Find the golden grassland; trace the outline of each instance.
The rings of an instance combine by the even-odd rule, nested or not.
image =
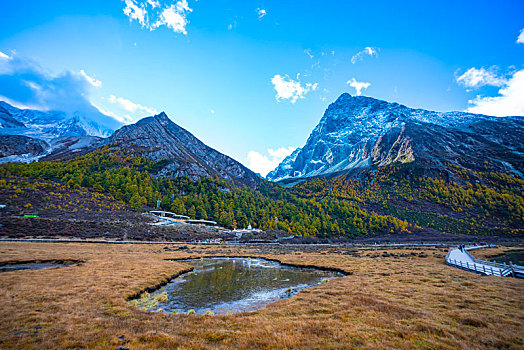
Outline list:
[[[188,246],[193,252],[165,250],[163,245],[108,245],[100,244],[1,242],[0,247],[0,261],[81,260],[81,264],[58,268],[4,272],[0,273],[0,348],[11,349],[115,349],[120,346],[136,349],[170,348],[177,349],[234,348],[291,349],[345,348],[434,349],[524,349],[524,280],[482,276],[447,266],[444,262],[445,248],[361,250],[352,255],[344,254],[345,249],[324,248],[299,250],[276,247],[250,246]],[[305,290],[291,299],[281,300],[255,312],[216,316],[154,313],[141,310],[126,302],[126,298],[162,282],[188,267],[183,263],[165,259],[210,256],[259,256],[299,265],[312,265],[342,269],[351,274]],[[493,255],[509,248],[494,248],[473,252],[478,258]]]

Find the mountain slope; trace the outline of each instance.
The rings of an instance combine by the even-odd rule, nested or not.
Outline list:
[[[0,158],[6,157],[10,157],[18,155],[26,155],[26,159],[43,153],[50,147],[45,141],[32,138],[20,135],[0,135]]]
[[[89,145],[87,151],[76,151],[75,140],[67,141],[59,158],[27,164],[15,163],[0,165],[0,174],[10,182],[1,184],[0,191],[10,185],[13,179],[56,181],[69,188],[84,188],[89,191],[108,194],[127,203],[136,210],[143,210],[144,204],[154,208],[160,198],[161,208],[194,218],[217,221],[221,226],[232,228],[251,226],[268,230],[275,229],[306,236],[332,237],[340,235],[351,237],[363,235],[391,234],[415,240],[422,235],[434,241],[441,239],[443,234],[496,235],[519,238],[524,234],[524,178],[515,172],[521,159],[506,157],[506,147],[489,140],[504,137],[504,142],[518,149],[519,139],[488,124],[472,124],[467,128],[449,128],[445,126],[425,123],[423,129],[418,126],[421,122],[413,120],[392,128],[378,138],[368,156],[371,169],[339,175],[311,178],[292,187],[284,187],[261,179],[230,158],[206,146],[192,135],[172,122],[163,113],[122,128],[110,138],[102,141],[84,140]],[[476,151],[485,157],[504,158],[508,165],[499,162],[494,165],[516,168],[509,173],[490,171],[491,163],[485,166],[480,155],[469,163],[462,153],[469,155],[479,144],[491,146]],[[424,152],[429,156],[436,155],[433,164],[425,163]],[[462,166],[437,160],[455,158]],[[435,139],[449,142],[445,148],[432,141]],[[463,144],[451,147],[449,143],[460,138]],[[489,169],[476,171],[467,170],[465,166]],[[41,207],[34,206],[34,210],[48,210],[44,202]],[[229,179],[237,184],[251,184],[252,188],[236,186]],[[296,161],[290,157],[290,167]],[[303,151],[296,150],[296,158]],[[474,135],[469,129],[478,130]]]
[[[2,137],[2,150],[0,156],[0,163],[11,162],[31,162],[43,159],[48,160],[76,154],[87,151],[92,150],[102,137],[107,137],[113,133],[113,129],[122,126],[119,122],[108,116],[104,115],[94,108],[83,112],[75,112],[71,114],[61,111],[43,111],[28,109],[20,109],[0,100],[0,137]]]
[[[0,105],[0,129],[26,128],[25,127],[25,125],[14,118],[10,113],[8,113],[10,112]]]
[[[121,126],[121,123],[97,111],[78,112],[68,113],[60,111],[43,111],[28,109],[20,109],[0,100],[0,124],[3,124],[3,117],[7,115],[17,124],[10,126],[0,126],[0,132],[4,134],[12,134],[23,135],[48,141],[54,138],[76,136],[88,136],[107,137],[112,134],[113,130]]]
[[[107,145],[115,144],[125,149],[133,148],[149,159],[162,161],[156,172],[156,176],[174,176],[179,177],[186,176],[194,180],[204,177],[216,176],[233,181],[238,184],[245,184],[254,188],[261,180],[257,175],[236,161],[206,145],[190,133],[170,120],[164,112],[155,116],[142,119],[135,124],[125,126],[118,130],[103,143]]]
[[[460,112],[439,113],[420,109],[414,109],[395,103],[391,103],[363,96],[354,97],[345,93],[329,106],[321,120],[309,137],[304,147],[288,157],[274,170],[268,174],[267,178],[272,181],[293,180],[344,173],[362,169],[373,169],[395,163],[408,163],[415,162],[430,167],[436,167],[441,171],[447,171],[448,164],[472,170],[484,170],[521,173],[524,167],[524,117],[499,118]]]

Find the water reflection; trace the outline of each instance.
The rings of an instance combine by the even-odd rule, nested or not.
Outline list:
[[[10,264],[2,266],[0,266],[0,272],[14,271],[19,270],[25,270],[34,269],[36,270],[57,267],[68,266],[68,264],[60,263],[53,263],[49,262],[51,263],[20,263]]]
[[[524,250],[515,250],[511,251],[507,251],[502,255],[491,258],[497,262],[509,264],[510,262],[513,264],[524,266]]]
[[[208,312],[219,314],[232,313],[259,309],[274,301],[291,297],[300,291],[310,286],[324,282],[331,278],[340,277],[340,273],[324,271],[308,268],[297,268],[262,259],[234,258],[222,259],[187,260],[183,262],[194,266],[194,271],[180,276],[164,287],[148,296],[149,304],[144,300],[143,306],[152,311],[162,310],[166,312],[193,312],[202,314]]]

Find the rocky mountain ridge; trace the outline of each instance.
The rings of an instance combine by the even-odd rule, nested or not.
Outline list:
[[[255,188],[262,178],[238,162],[208,146],[186,130],[170,120],[166,114],[163,112],[155,116],[144,118],[134,124],[125,126],[118,130],[110,137],[104,140],[103,145],[117,145],[125,149],[133,148],[146,157],[154,160],[161,161],[161,168],[157,170],[155,176],[173,176],[178,177],[185,176],[195,180],[204,177],[213,177],[217,176],[234,182],[238,184],[244,184]]]
[[[309,137],[304,147],[298,149],[284,160],[278,167],[266,176],[271,181],[290,181],[357,171],[361,169],[372,169],[395,163],[407,163],[418,162],[430,167],[437,167],[445,171],[449,164],[473,170],[481,168],[485,170],[522,173],[524,166],[524,117],[510,117],[500,118],[461,112],[451,112],[443,113],[411,108],[395,103],[391,103],[364,96],[352,96],[345,93],[329,106],[324,115]]]
[[[54,160],[72,157],[76,155],[91,152],[103,146],[110,145],[131,151],[136,151],[147,158],[159,161],[159,168],[155,170],[155,176],[186,176],[194,180],[204,177],[218,177],[255,188],[262,178],[238,162],[206,145],[190,133],[170,120],[165,113],[141,119],[137,123],[121,127],[115,132],[78,114],[71,115],[58,111],[47,112],[25,109],[19,109],[0,100],[0,141],[3,145],[0,149],[0,163],[11,162],[20,162],[27,163],[40,160]]]

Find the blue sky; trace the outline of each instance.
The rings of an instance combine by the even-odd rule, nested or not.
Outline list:
[[[496,115],[524,115],[524,1],[345,1],[341,0],[309,1],[138,0],[32,1],[3,1],[0,6],[0,98],[21,106],[45,109],[72,108],[71,103],[88,103],[126,123],[161,111],[209,145],[264,174],[296,147],[302,146],[327,107],[343,92],[357,93],[406,105],[440,111],[463,110]],[[15,74],[21,70],[29,71],[46,90],[35,97],[35,89],[27,75]],[[23,78],[15,90],[6,82]],[[58,90],[68,91],[67,98],[54,94]]]

